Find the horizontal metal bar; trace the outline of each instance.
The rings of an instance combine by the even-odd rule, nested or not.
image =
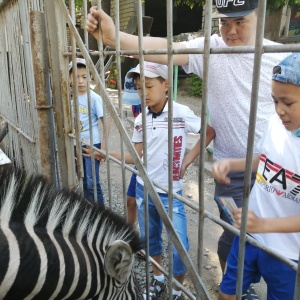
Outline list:
[[[174,49],[171,51],[166,50],[168,49],[143,50],[143,55],[150,55],[173,54],[204,54],[204,49],[196,48],[182,48],[178,49]],[[237,46],[233,47],[210,48],[210,54],[222,54],[251,53],[255,53],[255,47],[249,46]],[[285,45],[266,45],[262,47],[262,53],[272,53],[295,52],[300,52],[300,44],[287,44]],[[139,50],[122,50],[118,51],[114,50],[102,51],[106,55],[115,55],[117,54],[125,56],[139,56]],[[91,55],[99,55],[99,51],[90,52]],[[71,53],[65,53],[65,55],[71,55]],[[77,54],[82,55],[80,52]]]
[[[23,136],[29,141],[34,144],[36,143],[34,138],[32,137],[31,137],[23,131],[13,123],[9,120],[3,115],[0,112],[0,117],[4,120],[14,129],[20,134]]]
[[[51,105],[38,105],[33,108],[40,110],[52,109],[54,107]]]

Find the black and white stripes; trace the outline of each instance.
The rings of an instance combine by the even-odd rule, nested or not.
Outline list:
[[[133,254],[142,247],[138,236],[122,218],[105,208],[91,205],[77,194],[67,189],[57,190],[42,176],[36,175],[27,178],[24,173],[14,170],[5,170],[0,172],[0,299],[121,299],[142,299],[137,283],[132,272]]]

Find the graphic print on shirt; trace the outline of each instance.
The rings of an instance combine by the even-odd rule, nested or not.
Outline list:
[[[85,107],[81,105],[79,105],[79,113],[85,115],[89,114],[88,113],[88,109]],[[89,130],[87,129],[89,128],[84,128],[84,126],[81,120],[80,121],[80,130],[83,131]]]
[[[180,172],[181,162],[180,157],[181,159],[182,145],[182,136],[174,136],[173,139],[173,180],[175,181],[179,181],[180,179]]]
[[[135,129],[137,132],[141,132],[142,130],[142,122],[138,122],[136,121],[135,125]]]
[[[294,201],[296,203],[300,204],[300,175],[297,174],[286,169],[272,161],[263,153],[260,157],[260,161],[256,177],[256,182],[261,185],[262,185],[265,190],[270,193],[276,193],[277,196]]]

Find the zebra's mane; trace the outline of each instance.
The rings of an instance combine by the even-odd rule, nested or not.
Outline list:
[[[93,205],[87,201],[79,194],[66,188],[58,189],[43,176],[38,174],[34,174],[27,176],[25,172],[14,168],[6,168],[0,171],[0,225],[4,223],[9,224],[21,224],[32,226],[36,229],[46,229],[55,233],[60,232],[76,239],[85,239],[89,242],[99,242],[102,247],[106,247],[116,240],[123,240],[129,244],[134,252],[141,250],[141,244],[138,235],[123,218],[110,210],[97,204]]]

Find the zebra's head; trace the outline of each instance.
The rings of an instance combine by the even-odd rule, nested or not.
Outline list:
[[[92,205],[77,194],[67,189],[58,190],[41,175],[34,175],[27,177],[25,173],[18,170],[5,169],[0,171],[0,292],[1,298],[12,299],[23,299],[27,298],[46,299],[143,299],[132,269],[134,258],[133,254],[142,248],[138,234],[127,224],[123,218],[110,210],[96,205]]]

